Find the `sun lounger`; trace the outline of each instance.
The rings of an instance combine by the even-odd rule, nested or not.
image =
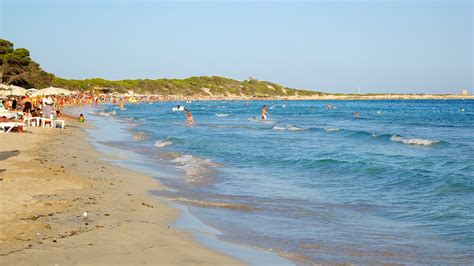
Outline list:
[[[23,127],[24,125],[23,123],[13,122],[0,122],[0,129],[1,127],[4,133],[9,133],[13,128],[18,127]]]
[[[0,112],[0,117],[5,117],[9,119],[13,118],[17,118],[18,114],[15,112],[11,112],[7,110],[1,109]]]

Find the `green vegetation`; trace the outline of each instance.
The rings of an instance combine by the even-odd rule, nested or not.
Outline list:
[[[51,84],[54,77],[55,76],[42,70],[39,65],[30,58],[30,54],[27,49],[21,48],[13,49],[13,43],[6,40],[0,39],[0,83],[19,85],[23,87],[33,87],[42,88]]]
[[[110,91],[125,92],[132,90],[137,93],[150,93],[164,95],[195,96],[208,96],[211,94],[215,96],[245,96],[260,97],[291,96],[295,95],[306,96],[318,94],[318,92],[303,90],[298,90],[284,87],[280,85],[264,81],[260,81],[253,79],[243,81],[239,81],[227,78],[214,76],[210,77],[206,76],[192,77],[184,79],[158,79],[154,80],[148,79],[111,81],[98,78],[82,80],[68,80],[56,77],[53,81],[53,86],[61,87],[66,89],[79,90],[101,89]]]
[[[70,80],[57,77],[42,70],[38,64],[31,60],[29,51],[23,48],[13,49],[13,44],[9,41],[0,39],[0,83],[12,84],[27,87],[43,88],[51,85],[72,90],[87,90],[98,89],[111,92],[111,91],[120,92],[134,91],[135,93],[186,96],[192,97],[199,96],[222,96],[273,97],[278,96],[282,97],[289,96],[306,96],[322,94],[318,92],[306,90],[297,90],[266,81],[261,81],[251,78],[249,80],[239,81],[227,78],[214,76],[210,77],[206,76],[194,77],[183,79],[157,79],[153,80],[149,79],[127,80],[111,81],[98,78],[79,80]]]

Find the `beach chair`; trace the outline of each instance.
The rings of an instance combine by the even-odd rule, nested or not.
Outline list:
[[[3,131],[1,132],[8,133],[9,133],[12,129],[16,127],[21,127],[25,125],[23,123],[13,122],[0,122],[0,127]]]
[[[28,117],[24,119],[26,125],[29,126],[40,126],[40,117]]]
[[[41,124],[43,128],[45,128],[47,123],[48,124],[50,125],[50,128],[54,128],[54,120],[49,118],[43,118],[45,117],[41,118],[40,117]]]
[[[14,119],[18,118],[18,114],[16,112],[12,112],[2,108],[0,110],[0,117],[5,117],[9,119],[14,118]]]

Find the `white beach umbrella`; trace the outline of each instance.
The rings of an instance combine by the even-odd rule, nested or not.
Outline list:
[[[66,89],[60,88],[60,91],[62,95],[70,95],[75,94],[74,92]]]
[[[9,90],[10,88],[10,86],[6,84],[0,84],[0,90]]]
[[[35,88],[31,88],[27,90],[29,93],[34,93],[38,91],[39,90]]]
[[[0,90],[0,96],[6,96],[10,95],[11,91],[12,90]]]
[[[25,89],[21,87],[12,85],[10,87],[10,94],[8,95],[17,96],[25,96],[28,91]]]
[[[64,94],[64,89],[59,88],[50,86],[50,87],[38,90],[38,91],[32,94],[32,96],[37,96],[54,95],[59,95]]]

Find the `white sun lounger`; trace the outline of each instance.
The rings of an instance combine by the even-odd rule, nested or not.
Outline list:
[[[21,127],[25,125],[23,123],[11,122],[0,122],[0,128],[2,128],[4,133],[9,133],[12,129],[16,127]]]
[[[6,111],[8,110],[1,109],[0,112],[0,117],[5,117],[9,119],[13,118],[17,118],[18,114],[14,112]]]

